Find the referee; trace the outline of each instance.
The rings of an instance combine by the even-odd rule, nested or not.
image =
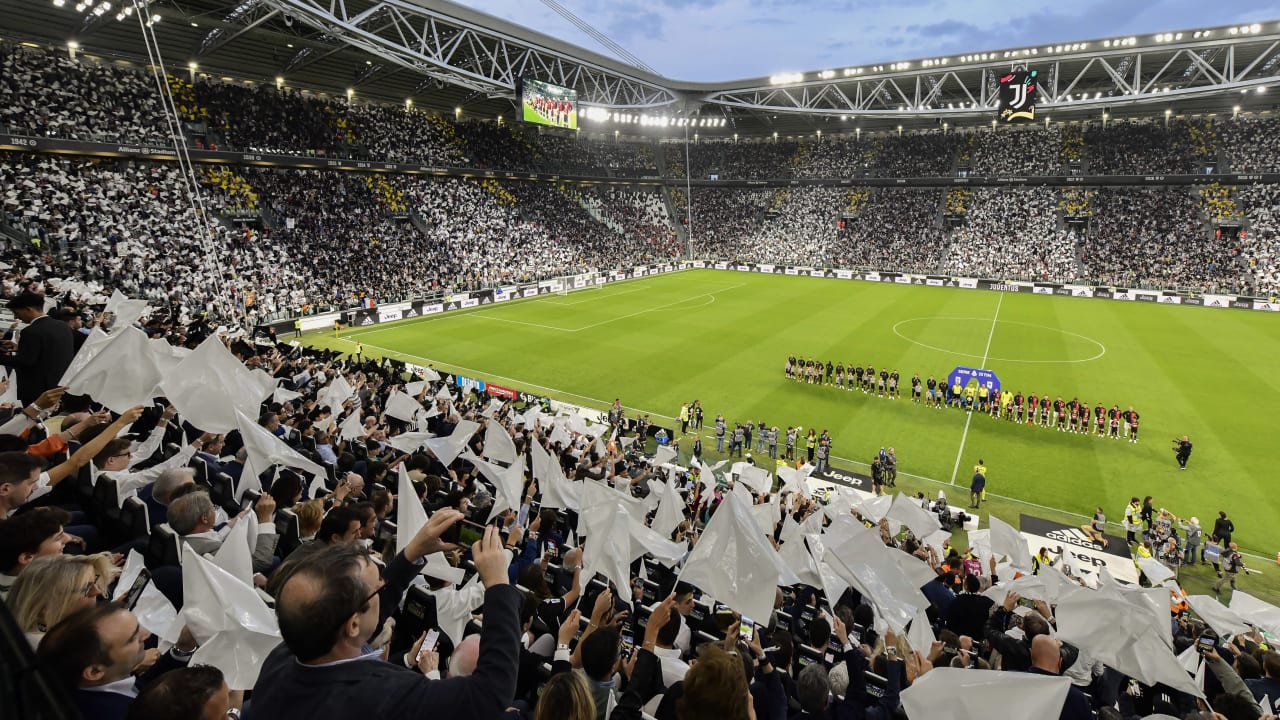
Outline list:
[[[1177,439],[1173,440],[1175,456],[1181,470],[1185,470],[1189,459],[1191,455],[1193,446],[1189,439],[1185,434],[1180,440]]]

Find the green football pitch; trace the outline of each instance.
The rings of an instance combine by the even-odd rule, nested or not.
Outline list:
[[[361,341],[367,354],[395,357],[605,410],[616,396],[632,412],[646,412],[672,426],[682,403],[699,399],[706,411],[704,446],[714,459],[713,417],[827,429],[833,438],[833,464],[863,472],[881,446],[895,447],[899,461],[899,489],[948,493],[953,505],[967,501],[967,483],[979,458],[987,464],[991,501],[982,508],[1016,524],[1019,511],[1078,524],[1100,505],[1114,525],[1131,496],[1148,496],[1183,519],[1195,514],[1209,530],[1220,509],[1235,521],[1237,541],[1264,575],[1243,580],[1244,587],[1280,589],[1273,560],[1280,543],[1270,486],[1278,455],[1269,416],[1280,403],[1280,380],[1270,372],[1280,354],[1280,324],[1268,313],[708,270],[696,270],[629,281],[565,295],[549,295],[367,329],[308,334],[310,344],[350,351]],[[1077,435],[915,404],[909,399],[910,375],[945,377],[957,365],[988,368],[1012,391],[1136,408],[1141,416],[1141,443]],[[906,397],[895,400],[787,381],[782,370],[788,353],[899,371]],[[1195,443],[1188,471],[1178,471],[1170,441],[1185,434]]]

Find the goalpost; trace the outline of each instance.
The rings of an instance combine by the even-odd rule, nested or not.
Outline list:
[[[561,287],[556,294],[562,296],[567,296],[571,291],[599,289],[602,285],[597,281],[601,274],[596,270],[593,269],[588,271],[574,275],[563,277]]]

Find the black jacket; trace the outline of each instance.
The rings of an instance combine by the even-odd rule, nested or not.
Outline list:
[[[484,602],[485,613],[477,667],[471,676],[432,681],[412,670],[374,658],[318,667],[300,665],[283,643],[273,651],[264,664],[254,691],[249,715],[254,718],[303,718],[310,720],[365,718],[412,718],[438,717],[453,720],[500,718],[515,696],[519,651],[521,593],[513,586],[505,584],[487,589]]]
[[[16,353],[0,356],[0,365],[14,368],[17,374],[17,394],[23,405],[29,405],[45,391],[56,386],[70,364],[75,352],[73,330],[64,322],[41,315],[21,331]]]

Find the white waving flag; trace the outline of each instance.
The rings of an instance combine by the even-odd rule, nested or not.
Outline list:
[[[1061,713],[1070,688],[1070,679],[1063,676],[1051,676],[1009,671],[982,671],[945,667],[939,667],[921,676],[908,688],[901,693],[901,703],[910,718],[945,718],[949,720],[988,720],[999,717],[1018,718],[1057,718]]]
[[[156,394],[156,389],[162,378],[161,370],[155,359],[152,347],[143,331],[135,327],[129,326],[111,335],[108,341],[72,376],[63,379],[71,395],[91,395],[93,399],[117,413],[123,413],[133,406],[147,404]]]
[[[899,522],[909,528],[916,537],[921,539],[928,537],[940,528],[940,523],[937,515],[924,509],[918,500],[913,499],[900,492],[892,500],[886,517]],[[1023,545],[1025,553],[1025,541]]]
[[[445,466],[450,465],[462,451],[472,436],[479,427],[478,423],[466,420],[462,420],[457,423],[453,432],[447,437],[430,438],[423,443]]]
[[[428,521],[428,516],[408,475],[403,462],[398,467],[397,514],[396,519],[397,533],[396,546],[397,552],[402,552],[409,542]]]
[[[422,410],[421,404],[412,397],[400,391],[394,391],[389,398],[386,407],[387,415],[406,422],[413,421],[418,412]]]
[[[1011,565],[1015,568],[1029,573],[1032,568],[1032,561],[1027,542],[1018,530],[991,514],[990,519],[990,529],[991,549],[994,554],[1006,557]]]
[[[553,509],[562,508],[577,511],[581,508],[583,482],[570,482],[565,476],[557,458],[552,455],[536,440],[529,444],[534,477],[540,484],[542,496],[542,506]]]
[[[651,528],[664,538],[669,538],[674,531],[685,519],[684,511],[685,501],[672,481],[658,483],[661,487],[661,494],[657,512],[651,524]]]
[[[679,579],[698,587],[716,600],[751,618],[768,618],[772,612],[777,588],[787,575],[794,577],[785,567],[777,553],[759,531],[759,526],[739,497],[728,492],[687,559]]]
[[[518,510],[521,506],[524,477],[524,467],[523,458],[508,468],[503,468],[483,460],[473,454],[469,448],[462,453],[461,457],[475,465],[479,472],[496,488],[495,497],[489,518],[491,520],[506,509]]]
[[[338,373],[334,378],[318,395],[318,404],[323,407],[329,407],[335,414],[341,410],[344,402],[355,394],[355,391],[342,374]],[[387,413],[390,414],[390,408]]]
[[[233,356],[216,336],[211,335],[194,351],[180,362],[160,383],[165,396],[188,422],[205,432],[227,433],[238,426],[237,413],[257,418],[261,402],[267,394],[242,363]]]
[[[117,288],[112,294],[106,305],[105,312],[114,313],[114,320],[112,324],[112,332],[134,325],[148,310],[148,304],[146,300],[132,300],[121,294]]]
[[[1097,592],[1079,591],[1060,600],[1055,613],[1058,637],[1072,643],[1099,661],[1147,685],[1161,683],[1198,697],[1203,697],[1203,693],[1194,683],[1171,650],[1151,627],[1154,620],[1148,610],[1121,598],[1111,597]]]
[[[511,436],[501,424],[494,420],[490,420],[487,424],[484,443],[483,456],[492,461],[511,463],[516,462],[517,453],[515,445]]]
[[[1230,609],[1242,618],[1258,627],[1275,635],[1280,635],[1280,608],[1259,599],[1242,591],[1236,590],[1232,594]]]
[[[600,574],[609,580],[619,593],[628,593],[630,586],[630,570],[632,543],[630,531],[631,515],[616,493],[602,483],[588,481],[584,484],[583,505],[580,515],[580,534],[586,536],[583,546],[584,578]]]
[[[241,498],[246,489],[261,490],[259,475],[272,466],[281,465],[306,472],[317,478],[326,477],[327,473],[323,467],[303,456],[248,417],[237,411],[238,427],[240,431],[246,452],[246,458],[239,482],[236,489],[236,499]]]
[[[268,654],[280,643],[280,634],[274,612],[268,608],[253,588],[184,545],[183,550],[182,571],[185,603],[182,613],[188,627],[200,646],[191,659],[191,665],[210,665],[222,671],[227,685],[234,690],[252,689]]]

